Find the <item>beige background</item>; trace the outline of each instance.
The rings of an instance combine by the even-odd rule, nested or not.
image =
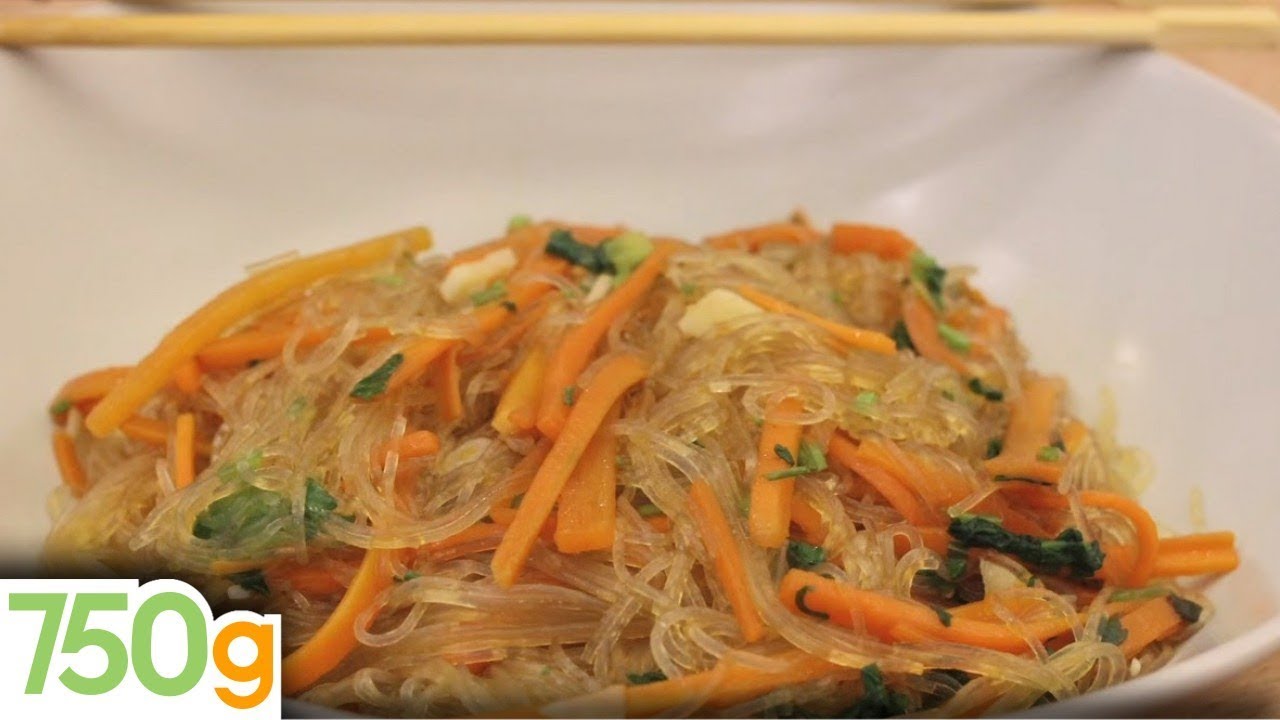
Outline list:
[[[1160,714],[1171,717],[1280,717],[1280,653],[1247,673],[1208,692],[1159,710]],[[1280,49],[1269,51],[1205,50],[1176,53],[1179,57],[1222,79],[1280,111]],[[90,1],[68,0],[49,2],[45,0],[0,0],[0,12],[51,12],[94,3]],[[1279,8],[1280,0],[1275,0]]]

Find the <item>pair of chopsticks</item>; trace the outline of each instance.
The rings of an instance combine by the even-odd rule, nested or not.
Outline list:
[[[821,13],[647,12],[458,13],[422,12],[395,14],[143,14],[104,16],[39,14],[19,16],[0,15],[0,46],[134,46],[287,47],[452,44],[727,44],[782,45],[986,44],[1110,45],[1132,47],[1280,47],[1280,13],[1272,6],[1241,4],[1194,6],[1168,0],[1120,0],[1116,9],[1019,11],[979,10]],[[974,5],[1013,5],[1009,0],[978,0]]]

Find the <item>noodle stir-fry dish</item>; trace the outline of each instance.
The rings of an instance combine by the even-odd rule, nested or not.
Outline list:
[[[799,213],[787,220],[690,242],[626,229],[513,218],[503,236],[449,256],[428,253],[432,235],[419,227],[324,253],[265,261],[178,325],[135,365],[99,369],[68,381],[52,400],[53,448],[63,482],[52,495],[47,560],[61,571],[188,579],[219,608],[244,607],[283,614],[283,693],[322,705],[377,716],[573,715],[822,717],[963,716],[1008,712],[1105,688],[1159,668],[1213,613],[1197,590],[1239,564],[1232,532],[1169,536],[1133,497],[1151,475],[1143,454],[1115,442],[1108,416],[1091,427],[1071,412],[1064,381],[1033,368],[1007,314],[975,288],[970,268],[944,267],[896,230],[853,223],[820,230]]]

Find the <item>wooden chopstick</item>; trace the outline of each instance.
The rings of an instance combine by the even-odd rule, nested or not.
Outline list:
[[[759,44],[788,45],[927,44],[1091,44],[1129,46],[1200,46],[1275,47],[1280,44],[1280,13],[1269,7],[1231,6],[1060,12],[977,12],[956,11],[872,13],[620,13],[447,13],[367,14],[157,14],[109,16],[0,16],[0,45],[270,47],[443,44]]]

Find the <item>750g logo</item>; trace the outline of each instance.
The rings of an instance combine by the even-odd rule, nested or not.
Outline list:
[[[154,581],[140,587],[136,580],[0,580],[0,636],[6,646],[0,650],[0,700],[8,709],[31,712],[102,712],[103,708],[120,707],[146,711],[181,710],[184,719],[280,717],[280,616],[238,611],[213,619],[207,601],[188,584],[173,580]]]

